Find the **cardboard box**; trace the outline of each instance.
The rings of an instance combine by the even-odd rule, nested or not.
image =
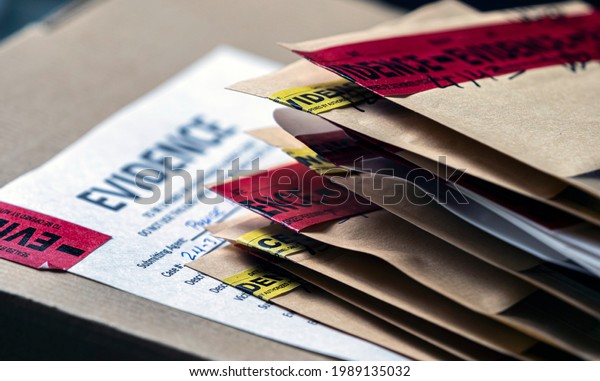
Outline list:
[[[399,12],[367,1],[306,0],[300,8],[296,3],[261,0],[246,1],[186,0],[96,0],[62,13],[47,22],[31,26],[0,44],[0,127],[2,132],[0,186],[45,162],[104,119],[166,80],[216,46],[225,43],[285,63],[295,60],[295,56],[276,45],[276,41],[295,41],[364,28],[398,16]],[[0,321],[0,358],[56,359],[184,359],[193,358],[238,360],[301,359],[319,359],[325,357],[262,338],[66,273],[42,272],[0,259],[0,302],[3,306]],[[194,327],[194,335],[189,335],[189,328]]]

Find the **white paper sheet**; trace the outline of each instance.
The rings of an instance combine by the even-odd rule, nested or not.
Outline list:
[[[184,158],[189,161],[187,170],[205,169],[208,175],[216,168],[229,169],[233,158],[240,156],[243,168],[250,168],[248,162],[260,155],[260,168],[289,160],[285,155],[244,134],[242,130],[265,126],[272,123],[272,107],[270,103],[222,89],[227,85],[243,79],[265,74],[277,68],[275,64],[232,48],[223,47],[214,51],[174,78],[106,120],[70,147],[39,168],[19,178],[0,190],[0,200],[47,214],[111,235],[112,239],[72,268],[71,272],[164,304],[250,332],[296,346],[343,359],[406,359],[392,352],[293,314],[255,298],[237,298],[242,292],[230,287],[223,288],[221,283],[183,266],[197,255],[205,254],[223,243],[203,230],[203,224],[225,218],[240,211],[229,203],[210,205],[195,201],[191,206],[184,205],[184,198],[166,206],[162,201],[148,205],[133,202],[131,198],[116,195],[130,191],[140,192],[139,188],[123,180],[132,177],[125,174],[127,165],[159,160],[170,153],[176,165]],[[184,139],[189,132],[215,142],[204,147],[202,152],[191,152],[204,145]],[[183,181],[174,180],[173,195],[183,190]],[[172,152],[167,148],[178,144],[178,152]],[[137,170],[142,166],[133,165],[130,171]],[[150,192],[140,193],[145,198]],[[163,206],[162,210],[152,209]]]

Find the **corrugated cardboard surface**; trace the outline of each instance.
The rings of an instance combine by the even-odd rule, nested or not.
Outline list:
[[[98,0],[89,3],[49,24],[35,25],[6,41],[0,48],[0,119],[1,185],[45,162],[105,118],[153,88],[193,62],[218,44],[225,43],[286,63],[293,61],[295,56],[274,44],[278,41],[297,41],[364,28],[398,16],[397,12],[373,2],[333,0],[306,0],[300,8],[296,3],[252,0],[219,1],[213,0]],[[84,328],[87,320],[133,336],[203,358],[218,359],[316,359],[320,356],[245,333],[120,291],[70,274],[42,272],[0,260],[0,293],[7,301],[18,295],[20,302],[3,305],[3,309],[23,309],[22,301],[32,302],[32,311],[52,307],[69,318],[76,318]],[[44,329],[60,331],[56,324]],[[102,349],[110,350],[106,343]]]

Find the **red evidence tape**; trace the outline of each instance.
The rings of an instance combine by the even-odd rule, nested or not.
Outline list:
[[[111,237],[87,228],[47,215],[6,203],[0,201],[0,257],[15,262],[39,269],[67,270],[112,238]]]
[[[298,54],[321,66],[382,96],[407,95],[435,88],[457,86],[461,83],[508,74],[551,65],[583,63],[600,58],[600,12],[595,12],[582,16],[562,16],[531,21],[504,23],[368,41],[333,47],[311,52],[293,51]]]
[[[379,208],[326,178],[317,174],[301,164],[296,163],[272,169],[262,173],[215,186],[211,189],[226,198],[272,220],[297,231],[316,224],[336,219],[344,218],[372,211]]]

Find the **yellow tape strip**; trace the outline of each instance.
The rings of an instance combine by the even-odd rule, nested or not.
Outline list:
[[[259,267],[254,267],[224,279],[223,282],[262,299],[266,301],[291,291],[300,286],[300,283],[274,273],[274,272],[265,270]]]
[[[321,175],[327,175],[346,174],[350,171],[336,166],[332,163],[327,161],[321,157],[314,151],[308,147],[302,147],[304,148],[288,149],[283,149],[284,152],[302,164]]]
[[[248,247],[257,249],[279,257],[284,257],[288,255],[303,251],[307,249],[300,241],[301,236],[297,237],[293,237],[292,234],[287,234],[277,225],[269,225],[269,226],[246,233],[237,239],[237,243]]]
[[[293,108],[317,114],[341,107],[347,106],[377,99],[377,96],[371,92],[356,84],[343,79],[330,82],[293,88],[279,91],[269,96],[269,99]]]
[[[328,245],[290,230],[282,226],[276,224],[272,224],[265,227],[252,231],[241,236],[236,241],[237,243],[278,257],[285,257],[289,255],[303,251],[308,251],[314,253],[327,249]]]

